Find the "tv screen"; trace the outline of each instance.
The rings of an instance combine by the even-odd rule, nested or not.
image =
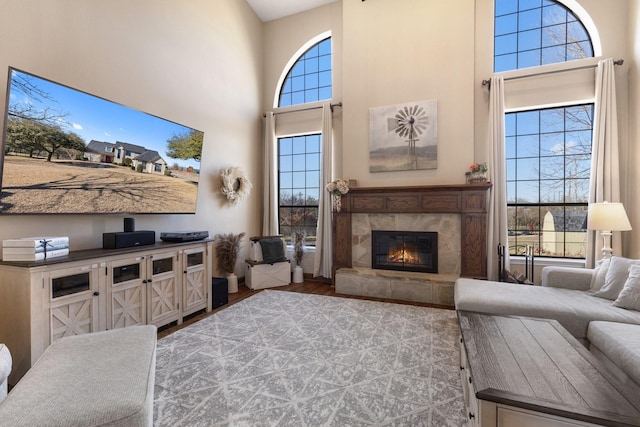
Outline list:
[[[0,214],[172,214],[195,213],[203,138],[202,132],[10,67],[8,83],[1,159]]]

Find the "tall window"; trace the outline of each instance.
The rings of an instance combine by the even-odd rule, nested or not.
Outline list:
[[[537,255],[553,257],[584,258],[586,253],[586,237],[585,222],[588,203],[592,134],[593,104],[510,113],[505,115],[506,139],[508,223],[509,231],[510,254],[525,254],[527,246],[533,247]]]
[[[306,244],[314,246],[318,213],[318,206],[320,186],[320,135],[306,135],[279,139],[279,158],[280,194],[279,215],[280,233],[288,237],[292,236],[294,231],[303,231],[307,237]]]
[[[279,180],[279,231],[288,242],[296,231],[304,231],[307,246],[315,246],[320,193],[323,188],[320,182],[321,134],[314,131],[292,136],[278,138]],[[327,38],[314,45],[299,57],[288,72],[280,90],[279,107],[287,107],[332,99],[331,38]]]
[[[593,120],[593,104],[572,104],[561,107],[541,108],[538,104],[527,111],[506,113],[505,120],[509,251],[511,255],[523,255],[529,246],[537,256],[571,258],[584,258],[586,253],[586,231],[584,226],[588,202]],[[500,72],[593,57],[593,45],[585,27],[575,14],[558,1],[548,0],[495,0],[494,43],[494,72]],[[535,75],[536,69],[531,69],[531,75]],[[534,90],[549,90],[543,87]]]
[[[588,33],[584,26],[572,12],[558,2],[550,0],[495,0],[494,61],[494,71],[497,72],[569,61],[587,57],[593,57],[593,47]]]

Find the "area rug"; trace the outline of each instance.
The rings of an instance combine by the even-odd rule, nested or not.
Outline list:
[[[158,341],[154,413],[154,426],[463,426],[466,422],[459,370],[458,330],[455,312],[450,310],[272,290],[265,290]]]

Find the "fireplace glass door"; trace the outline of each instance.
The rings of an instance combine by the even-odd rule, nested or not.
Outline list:
[[[437,273],[438,268],[438,249],[437,232],[390,231],[372,230],[372,268],[379,269],[435,273]]]

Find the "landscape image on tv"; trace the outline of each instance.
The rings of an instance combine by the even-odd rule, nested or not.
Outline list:
[[[10,67],[8,82],[0,180],[0,214],[146,214],[195,213],[203,138],[203,132],[127,107]]]

